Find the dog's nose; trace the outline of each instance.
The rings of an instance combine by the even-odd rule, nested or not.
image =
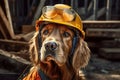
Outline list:
[[[53,51],[57,48],[57,44],[54,42],[49,42],[45,44],[45,49],[48,50]]]

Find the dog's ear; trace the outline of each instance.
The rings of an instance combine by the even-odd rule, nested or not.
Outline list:
[[[38,46],[38,32],[35,32],[33,37],[30,41],[29,44],[30,42],[29,54],[30,52],[30,58],[33,64],[36,65],[38,64],[39,60]]]
[[[85,67],[88,63],[90,56],[90,49],[89,49],[87,44],[84,40],[80,38],[79,42],[74,53],[73,59],[72,62],[73,68],[76,70],[81,69],[79,68]]]

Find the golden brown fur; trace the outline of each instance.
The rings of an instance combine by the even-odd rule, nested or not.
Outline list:
[[[79,35],[79,40],[73,56],[72,56],[73,58],[71,62],[71,64],[69,64],[69,57],[71,50],[72,46],[72,42],[74,34],[71,30],[64,26],[63,25],[53,24],[50,23],[50,24],[45,25],[43,29],[42,29],[40,33],[41,35],[42,44],[40,48],[37,48],[31,47],[31,59],[34,65],[34,67],[36,67],[42,70],[51,80],[55,80],[59,78],[59,80],[72,80],[74,77],[74,80],[83,80],[83,77],[81,77],[80,68],[85,67],[87,65],[90,55],[90,51],[88,47],[86,42]],[[57,44],[57,48],[55,50],[51,51],[47,50],[47,47],[46,49],[45,45],[50,42],[53,42]],[[33,45],[39,46],[38,45],[36,40],[33,40],[34,44],[33,42]],[[54,48],[54,44],[52,47]]]

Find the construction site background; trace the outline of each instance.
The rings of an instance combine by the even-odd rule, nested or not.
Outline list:
[[[35,32],[35,21],[40,17],[43,6],[48,5],[61,4],[59,3],[67,4],[73,7],[78,13],[81,17],[86,35],[85,41],[87,41],[89,46],[91,50],[91,58],[87,67],[83,69],[84,72],[88,80],[120,80],[120,0],[0,0],[0,80],[15,80],[19,78],[22,74],[25,71],[29,71],[24,69],[26,69],[26,67],[30,67],[31,64],[29,56],[30,52],[28,51],[32,48],[34,49],[35,47],[32,42],[36,40],[35,36],[34,38],[33,36]]]

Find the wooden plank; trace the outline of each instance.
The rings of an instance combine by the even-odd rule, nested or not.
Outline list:
[[[0,23],[0,30],[4,38],[7,39],[7,36],[2,27]]]
[[[120,21],[82,21],[83,23],[84,28],[83,26],[84,29],[89,28],[111,28],[116,29],[120,28]]]
[[[30,47],[28,46],[32,45],[28,42],[17,41],[9,40],[0,39],[0,49],[7,51],[15,55],[23,58],[29,61],[30,61],[29,54],[30,53],[29,50]]]
[[[116,53],[120,54],[120,48],[100,48],[103,49],[106,53],[110,54],[108,53],[111,53],[118,54]],[[120,57],[120,56],[119,55],[119,57]]]
[[[120,38],[120,28],[118,29],[105,29],[101,28],[103,29],[92,28],[88,28],[87,30],[86,28],[86,36],[93,37],[100,37],[113,38]]]
[[[29,43],[28,42],[20,41],[8,40],[4,39],[0,39],[0,42],[12,43],[16,44],[29,45]]]
[[[116,60],[120,60],[120,48],[100,48],[99,53],[99,55],[107,59]]]
[[[0,67],[1,67],[8,70],[16,72],[22,72],[27,66],[31,64],[30,62],[20,57],[16,56],[15,55],[8,52],[0,49]]]
[[[83,24],[101,24],[99,23],[103,24],[107,24],[111,23],[120,24],[120,21],[119,20],[109,21],[103,21],[105,20],[101,21],[96,21],[86,20],[88,21],[85,20],[81,22],[83,22]]]
[[[16,41],[10,40],[0,39],[0,49],[2,49],[8,51],[16,51],[17,52],[23,50],[29,50],[29,43],[28,42]]]
[[[15,55],[8,52],[0,49],[0,55],[2,55],[10,58],[15,60],[24,64],[30,64],[30,62],[20,57],[16,56]]]
[[[0,5],[0,18],[1,28],[5,30],[3,31],[6,31],[7,39],[10,38],[12,38],[11,30],[9,29],[9,25],[10,25],[2,9]]]
[[[10,11],[9,7],[8,0],[4,0],[6,10],[7,16],[9,23],[10,24],[8,28],[10,32],[12,39],[15,39],[15,35],[13,29],[12,21]]]
[[[114,47],[120,48],[120,39],[118,38],[117,40],[117,38],[113,40],[103,40],[100,45],[105,48],[116,48]],[[111,46],[111,44],[112,44],[112,45]]]

